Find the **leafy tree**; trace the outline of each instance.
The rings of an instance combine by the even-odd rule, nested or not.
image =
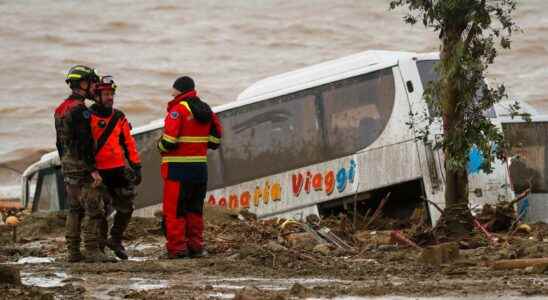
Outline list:
[[[497,48],[509,49],[511,44],[510,38],[512,33],[518,29],[512,18],[512,13],[516,7],[516,0],[390,0],[390,8],[407,7],[409,11],[404,18],[405,22],[413,25],[418,22],[437,33],[441,43],[440,60],[436,67],[440,78],[432,82],[425,90],[425,98],[434,111],[439,112],[443,126],[443,138],[434,143],[434,148],[443,150],[445,157],[445,168],[446,176],[445,197],[446,207],[435,231],[437,235],[455,238],[469,234],[473,228],[473,221],[469,208],[467,163],[470,150],[475,146],[485,156],[481,169],[489,174],[492,170],[492,165],[496,158],[502,158],[504,139],[502,133],[484,113],[490,107],[507,97],[504,85],[489,87],[484,83],[486,71],[497,55]],[[426,120],[424,127],[414,129],[424,141],[428,141],[430,127],[437,117],[425,113],[418,117]],[[510,108],[511,115],[519,115],[519,105],[515,102]]]

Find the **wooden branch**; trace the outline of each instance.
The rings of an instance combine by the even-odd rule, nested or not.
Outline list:
[[[548,258],[544,258],[528,259],[519,259],[503,260],[495,261],[492,266],[493,269],[498,270],[521,269],[529,267],[540,266],[548,266]]]

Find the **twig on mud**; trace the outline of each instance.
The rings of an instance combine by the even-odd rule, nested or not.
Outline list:
[[[382,212],[382,210],[387,201],[391,194],[391,192],[388,192],[386,196],[382,199],[379,205],[373,214],[371,218],[364,228],[365,229],[367,229],[368,228],[370,224],[378,218]]]

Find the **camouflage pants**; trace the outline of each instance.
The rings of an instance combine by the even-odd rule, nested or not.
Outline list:
[[[78,252],[80,248],[81,236],[81,228],[83,224],[83,237],[85,248],[92,251],[98,249],[101,238],[99,229],[105,217],[104,203],[99,189],[93,187],[91,182],[87,180],[80,180],[78,181],[70,181],[65,183],[69,208],[66,224],[66,235],[67,247],[69,251]]]
[[[131,182],[130,174],[125,174],[128,184],[122,187],[109,187],[109,182],[105,182],[105,187],[101,190],[104,194],[103,198],[105,207],[106,215],[110,215],[113,210],[115,213],[112,226],[110,230],[110,236],[113,241],[117,243],[122,243],[123,235],[129,224],[134,210],[134,200],[136,196],[135,186]],[[108,225],[105,221],[101,228],[101,235],[104,241],[107,239]]]

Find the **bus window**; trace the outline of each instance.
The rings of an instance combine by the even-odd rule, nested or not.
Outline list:
[[[439,79],[439,75],[435,69],[435,66],[438,60],[425,60],[417,62],[417,66],[423,88],[426,89],[431,82]],[[495,108],[492,106],[483,112],[484,116],[490,118],[496,118]],[[427,103],[428,107],[429,114],[432,116],[440,116],[440,112],[434,112],[433,108],[430,103]],[[481,89],[476,92],[475,98],[476,102],[481,96]]]
[[[324,109],[325,123],[327,140],[328,158],[334,158],[344,156],[358,151],[367,147],[378,138],[389,120],[395,102],[395,86],[392,68],[388,68],[356,77],[339,81],[328,85],[322,93],[322,102]]]
[[[224,171],[224,185],[232,184],[277,173],[315,163],[322,159],[322,142],[316,105],[316,96],[312,94],[310,89],[300,92],[249,105],[223,113],[221,118],[225,131],[221,148]]]

